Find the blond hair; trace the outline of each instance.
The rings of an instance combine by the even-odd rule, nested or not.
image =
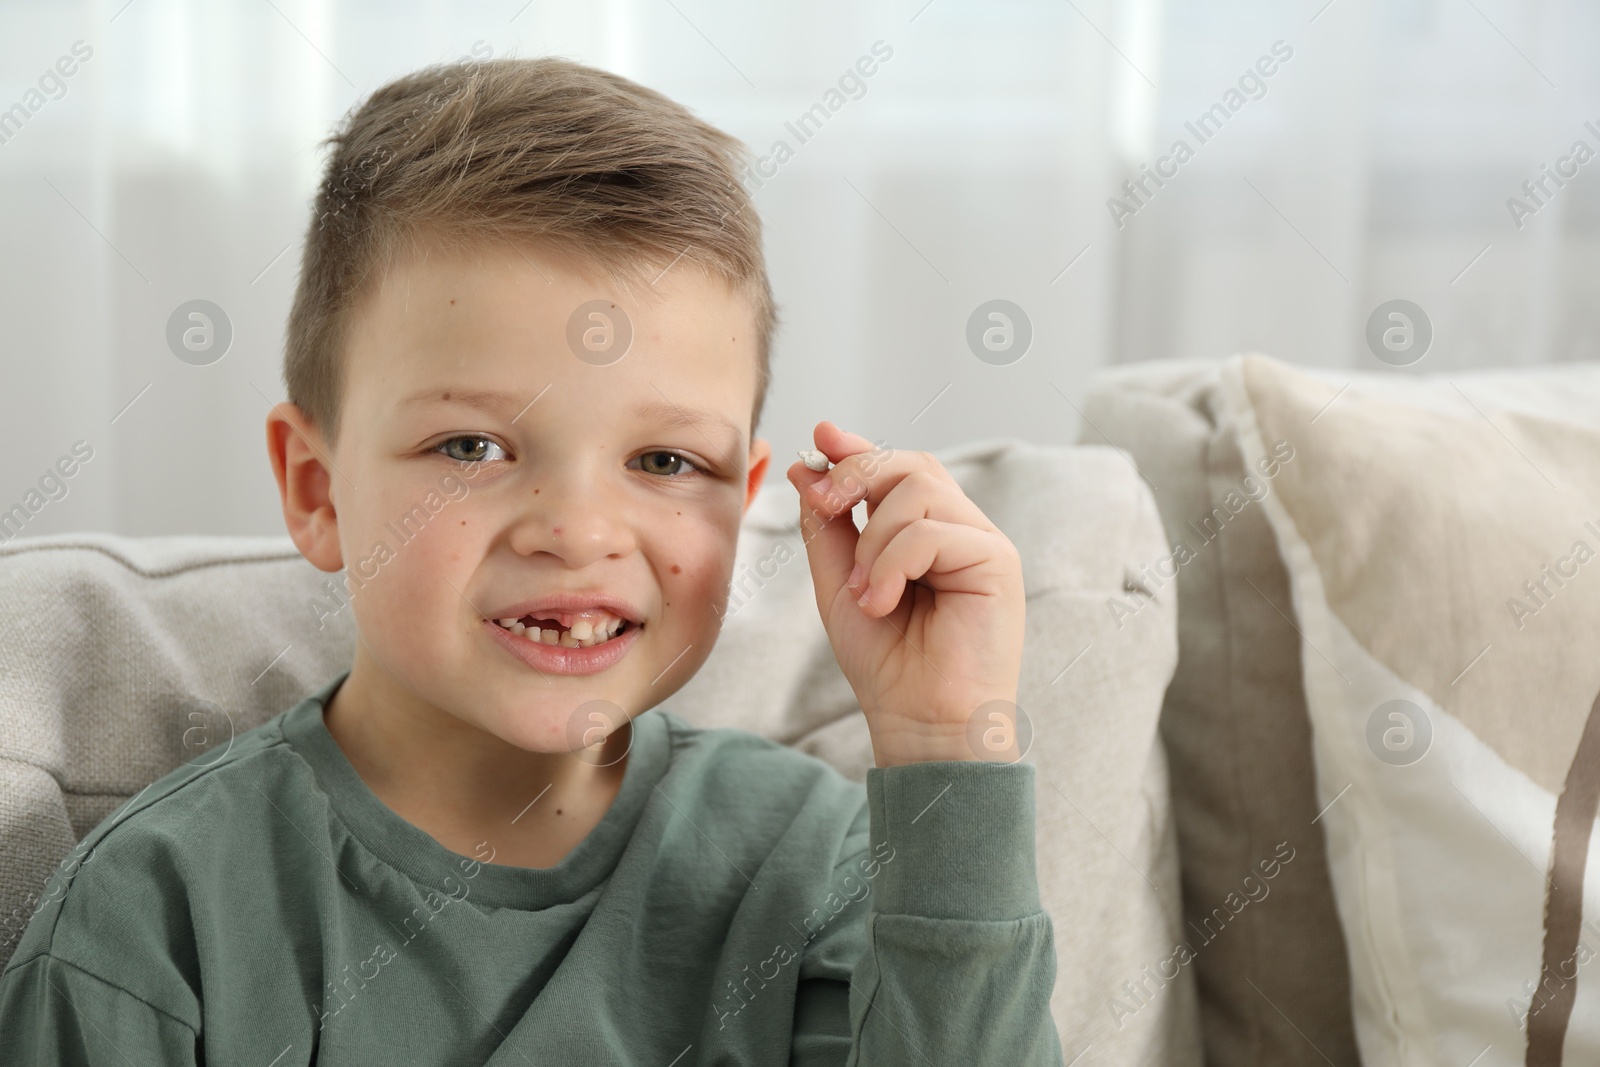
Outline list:
[[[372,280],[427,240],[450,245],[533,239],[628,288],[655,282],[663,271],[693,266],[725,281],[753,305],[759,371],[750,427],[755,434],[770,380],[770,342],[777,320],[762,252],[760,221],[739,176],[749,162],[746,146],[661,94],[618,75],[560,58],[463,60],[416,70],[377,89],[323,143],[335,146],[318,190],[287,330],[284,371],[288,395],[333,445],[338,433],[344,350],[352,311]]]

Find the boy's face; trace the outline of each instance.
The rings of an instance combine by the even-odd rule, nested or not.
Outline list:
[[[362,638],[349,684],[360,681],[367,700],[443,711],[526,751],[570,752],[601,709],[611,725],[656,705],[686,682],[710,654],[726,604],[740,520],[759,488],[771,451],[766,440],[747,440],[757,369],[752,308],[723,283],[681,264],[660,277],[644,297],[631,297],[532,244],[432,251],[388,272],[356,311],[347,345],[340,434],[327,476],[328,513],[292,532],[313,563],[369,579],[350,600]],[[632,607],[620,660],[589,673],[561,673],[520,656],[494,620],[534,598],[565,592],[609,594]],[[624,357],[608,365],[578,357],[569,341],[574,311],[594,300],[615,301],[632,324],[632,341]]]

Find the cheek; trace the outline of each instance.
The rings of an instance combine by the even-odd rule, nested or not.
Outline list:
[[[725,611],[737,542],[737,523],[730,524],[725,516],[693,516],[685,510],[681,515],[673,515],[671,525],[664,524],[650,551],[658,562],[656,568],[662,583],[664,616],[683,625],[714,628]]]
[[[461,596],[471,588],[472,549],[468,542],[482,526],[466,513],[467,502],[449,504],[423,522],[415,511],[409,525],[400,521],[408,513],[406,505],[397,503],[387,513],[377,508],[358,535],[354,556],[345,559],[351,576],[361,581],[353,603],[362,632],[369,642],[387,649],[393,658],[414,658],[418,662],[432,661],[448,648],[461,619],[475,612]]]

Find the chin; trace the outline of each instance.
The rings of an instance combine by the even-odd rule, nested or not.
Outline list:
[[[626,723],[627,717],[617,705],[609,700],[584,697],[561,699],[553,694],[541,694],[496,707],[492,721],[477,724],[510,745],[529,752],[551,754],[569,754],[595,744]]]

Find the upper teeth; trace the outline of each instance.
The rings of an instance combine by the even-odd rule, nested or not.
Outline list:
[[[576,619],[565,634],[560,628],[548,628],[525,627],[520,619],[510,618],[496,620],[500,626],[529,640],[537,640],[544,644],[568,647],[588,647],[610,639],[623,626],[624,620],[607,612],[600,612],[592,617]]]

